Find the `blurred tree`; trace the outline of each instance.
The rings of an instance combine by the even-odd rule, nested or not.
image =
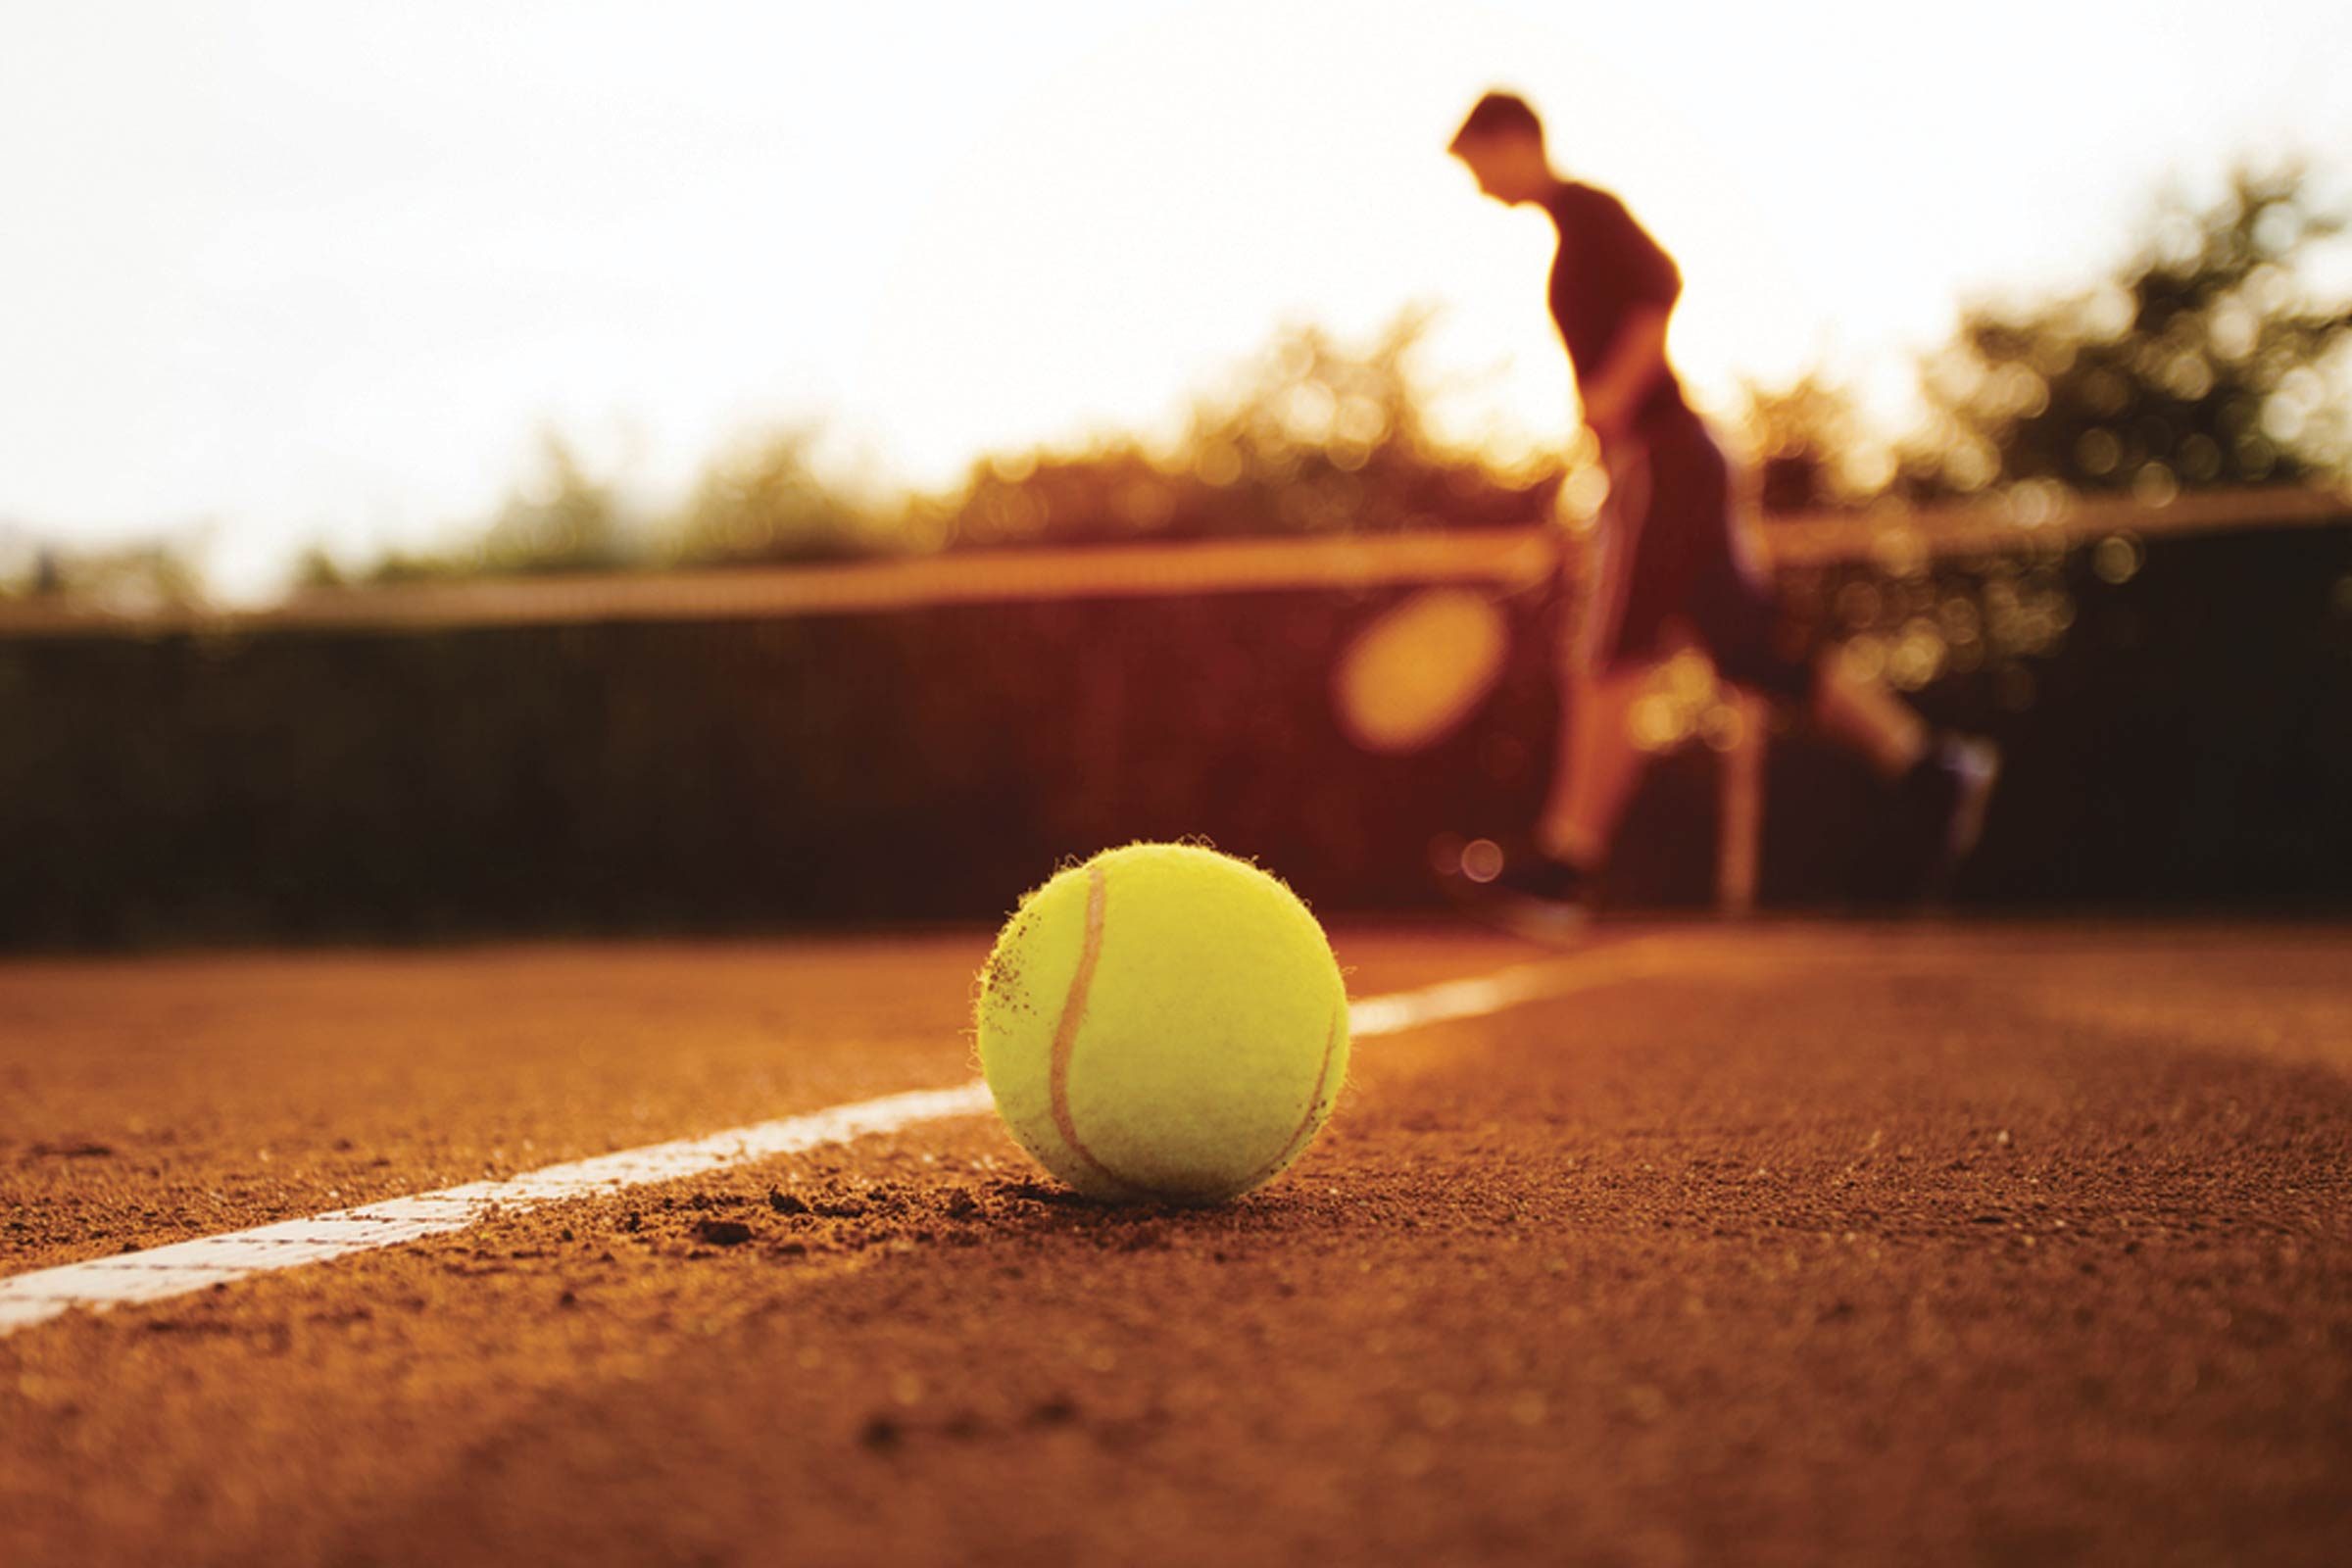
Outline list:
[[[538,471],[511,492],[478,539],[447,552],[390,553],[362,574],[362,581],[388,583],[491,575],[548,574],[612,570],[644,564],[647,555],[642,538],[630,527],[612,487],[592,476],[569,442],[552,430],[541,437]],[[332,586],[317,576],[318,564],[333,572],[332,563],[322,559],[305,564],[304,586]]]
[[[349,581],[343,569],[326,547],[315,544],[302,552],[294,573],[293,586],[297,591],[331,590],[347,586]]]
[[[2084,491],[2130,491],[2157,501],[2187,488],[2300,481],[2352,466],[2352,422],[2344,412],[2352,363],[2352,311],[2311,300],[2300,265],[2318,246],[2345,232],[2349,215],[2321,204],[2302,165],[2271,172],[2234,171],[2224,196],[2200,210],[2172,197],[2159,208],[2144,245],[2109,281],[2085,293],[2021,309],[1979,306],[1966,311],[1953,342],[1922,366],[1929,421],[1903,453],[1895,488],[1909,500],[1945,498],[2020,481],[2051,481]]]
[[[591,477],[568,441],[552,432],[543,436],[540,475],[509,495],[480,545],[484,567],[493,572],[557,572],[610,569],[631,564],[638,553],[629,539],[612,487]]]
[[[1555,461],[1500,472],[1480,454],[1444,448],[1428,435],[1410,360],[1429,322],[1426,310],[1401,313],[1367,348],[1350,350],[1314,325],[1290,327],[1242,368],[1233,391],[1198,401],[1173,450],[1156,457],[1139,437],[1117,436],[1075,454],[1033,453],[1000,457],[975,465],[961,495],[944,504],[947,541],[965,546],[1114,539],[1284,535],[1518,523],[1547,515],[1563,472]]]
[[[1817,368],[1780,387],[1743,379],[1737,422],[1744,439],[1762,512],[1770,514],[1850,508],[1863,505],[1883,491],[1893,472],[1893,458],[1868,430],[1852,391]]]
[[[199,606],[204,602],[202,574],[180,546],[167,542],[139,542],[74,551],[47,543],[28,546],[23,560],[0,571],[0,598],[31,599],[113,614],[136,615]]]
[[[711,462],[671,527],[666,553],[681,564],[717,564],[835,559],[872,553],[883,541],[883,530],[865,511],[837,493],[817,473],[811,457],[820,429],[805,423],[759,436]]]
[[[825,482],[812,459],[819,431],[806,424],[766,434],[713,460],[681,509],[650,530],[632,527],[612,487],[595,479],[561,437],[546,438],[540,474],[513,494],[476,542],[449,555],[390,556],[362,580],[835,559],[906,550],[1512,525],[1590,509],[1592,454],[1573,446],[1511,465],[1433,436],[1414,358],[1431,318],[1413,308],[1360,348],[1308,324],[1287,328],[1241,368],[1231,389],[1199,400],[1172,446],[1115,433],[1078,450],[1010,452],[982,459],[955,492],[864,504]],[[2211,206],[2161,203],[2142,244],[2106,282],[2084,293],[2020,306],[1976,305],[1965,312],[1952,341],[1921,366],[1928,414],[1920,429],[1891,447],[1871,430],[1851,389],[1816,369],[1781,387],[1745,383],[1740,415],[1766,514],[1864,506],[1881,497],[1927,503],[2028,482],[2164,498],[2183,488],[2234,486],[2352,472],[2352,311],[2315,301],[2306,264],[2324,245],[2352,233],[2352,215],[2323,203],[2302,166],[2240,171]],[[336,565],[321,556],[305,565],[306,586],[338,581]]]

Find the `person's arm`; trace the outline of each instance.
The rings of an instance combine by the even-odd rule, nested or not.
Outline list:
[[[1605,364],[1582,385],[1585,421],[1598,433],[1606,434],[1624,428],[1666,366],[1666,344],[1670,307],[1643,303],[1630,309],[1612,340]]]
[[[1603,196],[1593,210],[1586,242],[1604,258],[1607,271],[1625,281],[1620,322],[1597,372],[1582,379],[1587,423],[1605,436],[1625,429],[1667,368],[1666,349],[1668,316],[1681,294],[1682,278],[1672,259],[1614,197]]]

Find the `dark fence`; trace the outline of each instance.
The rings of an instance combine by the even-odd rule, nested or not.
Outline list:
[[[1147,556],[1106,554],[1095,569],[1039,562],[1049,589],[991,597],[852,593],[811,611],[733,600],[711,614],[658,587],[567,585],[558,613],[520,588],[497,603],[542,608],[483,625],[381,598],[292,615],[126,628],[59,620],[0,637],[0,943],[23,948],[228,940],[377,940],[505,933],[750,930],[833,923],[994,918],[1060,859],[1129,839],[1200,836],[1274,866],[1328,913],[1432,907],[1429,851],[1444,834],[1515,831],[1540,802],[1558,717],[1550,656],[1561,602],[1537,591],[1507,600],[1516,633],[1504,678],[1466,725],[1427,752],[1384,759],[1351,746],[1330,705],[1332,659],[1367,617],[1443,571],[1409,562],[1367,570],[1339,544],[1329,570],[1230,574],[1152,592]],[[1789,549],[1788,589],[1821,637],[1874,639],[1934,666],[1915,699],[1937,721],[1992,734],[2007,748],[2010,773],[1959,896],[1987,906],[2352,903],[2352,521],[2300,518],[2212,528],[2038,530],[2020,546],[1913,528],[1905,551]],[[1762,880],[1767,905],[1836,905],[1868,896],[1884,795],[1853,765],[1792,730],[1771,747]],[[1715,756],[1696,745],[1662,758],[1637,805],[1614,880],[1628,904],[1703,903],[1711,883]],[[971,564],[980,575],[1028,569],[1000,557]]]

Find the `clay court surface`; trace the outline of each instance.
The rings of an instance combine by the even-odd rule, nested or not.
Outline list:
[[[1285,1180],[1221,1210],[1102,1210],[1058,1197],[988,1116],[962,1116],[691,1179],[494,1217],[466,1231],[103,1313],[74,1311],[0,1338],[0,1562],[1299,1563],[2342,1562],[2352,1534],[2352,930],[2334,926],[2038,924],[1639,928],[1567,956],[1443,928],[1337,930],[1358,998],[1545,964],[1530,1001],[1364,1040],[1334,1124]],[[49,1268],[970,1078],[967,1002],[987,935],[0,963],[0,1277]]]

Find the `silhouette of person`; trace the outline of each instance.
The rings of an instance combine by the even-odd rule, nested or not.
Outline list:
[[[1626,720],[1655,663],[1692,641],[1706,651],[1722,682],[1807,716],[1824,735],[1855,753],[1901,793],[1922,837],[1924,877],[1940,877],[1974,847],[1999,763],[1988,741],[1936,732],[1882,683],[1859,675],[1832,648],[1810,658],[1788,653],[1775,638],[1781,618],[1775,589],[1749,532],[1735,516],[1729,465],[1704,423],[1689,405],[1667,356],[1668,321],[1683,285],[1677,265],[1613,194],[1555,172],[1538,116],[1520,97],[1494,91],[1476,103],[1449,146],[1488,198],[1544,209],[1560,234],[1549,279],[1549,305],[1611,482],[1582,623],[1565,651],[1563,736],[1547,799],[1530,842],[1509,848],[1493,890],[1556,909],[1586,906],[1642,768]]]

